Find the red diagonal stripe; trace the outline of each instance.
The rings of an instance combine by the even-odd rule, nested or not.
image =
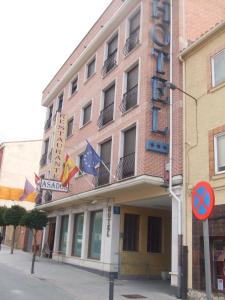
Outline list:
[[[194,192],[194,196],[197,196],[199,200],[199,204],[198,204],[197,208],[194,208],[198,211],[199,210],[201,205],[203,205],[207,212],[208,208],[205,203],[204,201],[204,197],[208,191],[207,190],[206,188],[202,196],[201,197],[197,191]]]

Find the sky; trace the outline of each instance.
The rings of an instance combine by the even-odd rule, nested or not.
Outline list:
[[[84,0],[80,1],[76,0],[9,0],[0,2],[0,38],[1,42],[0,53],[0,143],[8,141],[18,141],[38,139],[42,139],[46,110],[41,104],[42,92],[55,74],[112,0]]]

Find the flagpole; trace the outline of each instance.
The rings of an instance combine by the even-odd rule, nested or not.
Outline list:
[[[101,162],[106,169],[109,173],[111,176],[111,173],[109,169],[106,165],[102,159]]]
[[[92,184],[94,183],[91,183],[86,177],[82,177],[86,180],[86,182],[92,186],[92,187],[96,187]],[[82,176],[86,175],[85,174],[79,167],[79,171],[80,171]]]

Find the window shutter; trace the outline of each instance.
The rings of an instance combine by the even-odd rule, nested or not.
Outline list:
[[[136,127],[134,127],[128,130],[124,133],[124,156],[126,156],[130,154],[135,153],[136,137]]]
[[[108,107],[110,105],[114,102],[115,90],[115,85],[111,86],[108,90],[105,91],[104,98],[104,108]]]
[[[136,66],[127,73],[127,91],[131,90],[134,87],[138,84],[138,65]]]

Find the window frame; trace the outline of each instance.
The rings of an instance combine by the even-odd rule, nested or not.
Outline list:
[[[86,77],[86,81],[90,79],[96,72],[96,61],[97,63],[96,55],[94,56],[90,59],[86,65],[86,73],[85,71],[86,76],[84,77]],[[88,76],[88,74],[89,66],[94,62],[95,62],[94,69],[93,73]]]
[[[82,253],[83,242],[84,232],[84,212],[82,212],[74,214],[74,220],[73,229],[73,233],[72,248],[71,255],[75,257],[81,257]],[[81,253],[79,256],[76,252],[75,254],[75,244],[76,240],[75,237],[77,234],[77,229],[78,217],[82,215],[83,216],[82,233],[81,249]]]
[[[101,259],[102,252],[101,250],[102,246],[103,232],[103,228],[104,214],[103,210],[99,209],[100,210],[94,210],[90,212],[89,232],[88,247],[88,259],[96,260],[100,261]],[[93,233],[93,227],[94,229],[93,223],[94,225],[93,219],[94,219],[93,215],[98,213],[100,212],[102,213],[101,236],[101,241],[99,257],[97,257],[91,256],[91,245]]]
[[[89,123],[91,122],[92,118],[92,103],[93,101],[91,100],[85,104],[82,108],[81,122],[80,127],[81,128],[85,126]],[[85,110],[87,107],[88,107],[91,106],[90,111],[90,119],[86,122],[84,124],[84,120]]]
[[[73,134],[74,124],[74,117],[72,117],[68,119],[67,123],[67,127],[66,138],[70,138]],[[69,125],[72,120],[72,125],[70,134],[68,134],[69,132]]]
[[[212,86],[213,88],[218,86],[224,83],[225,83],[225,79],[218,83],[215,82],[215,60],[216,56],[220,55],[223,51],[225,56],[225,49],[223,49],[214,55],[213,56],[211,59],[211,65],[212,79],[211,77],[212,82]]]
[[[133,213],[126,213],[124,214],[124,218],[123,239],[123,243],[122,247],[123,251],[132,252],[139,252],[140,244],[139,246],[140,238],[140,226],[141,216],[137,214]],[[134,216],[136,217],[137,227],[136,229],[135,227],[136,232],[135,243],[135,247],[131,249],[130,247],[128,250],[128,247],[129,245],[125,243],[125,239],[130,240],[130,238],[128,234],[126,239],[125,237],[125,233],[126,235],[125,228],[125,222],[126,216]],[[131,231],[128,233],[132,234],[133,237],[135,235],[131,233],[133,232],[129,226],[127,228],[129,231],[129,227]]]
[[[219,171],[218,160],[218,138],[221,136],[225,136],[225,132],[221,132],[221,133],[214,135],[214,161],[215,175],[224,174],[225,172],[225,167],[224,165],[224,170]]]
[[[76,94],[78,90],[78,82],[79,78],[77,74],[70,82],[70,94],[71,98],[74,94]],[[76,90],[75,91],[71,91],[73,90],[73,84],[76,80]]]

